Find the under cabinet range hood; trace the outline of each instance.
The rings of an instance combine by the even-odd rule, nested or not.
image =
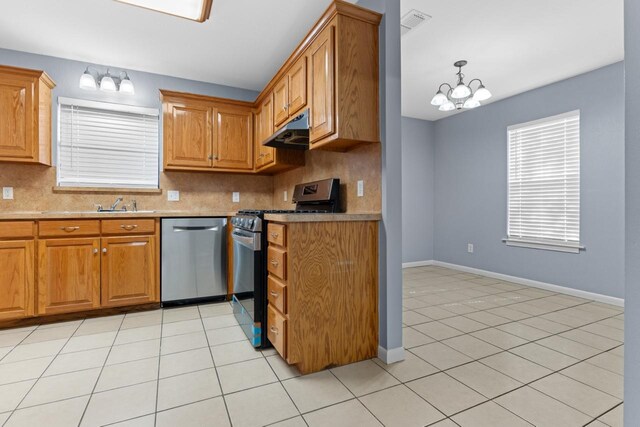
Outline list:
[[[293,118],[262,143],[265,146],[277,148],[281,148],[305,150],[309,149],[309,111],[307,108],[299,115]]]

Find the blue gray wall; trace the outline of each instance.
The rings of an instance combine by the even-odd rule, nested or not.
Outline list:
[[[135,86],[135,95],[82,90],[78,86],[80,77],[87,66],[92,64],[54,57],[4,49],[0,49],[0,65],[7,65],[35,69],[44,70],[50,75],[57,85],[53,92],[53,101],[56,106],[58,96],[149,107],[161,108],[161,103],[159,97],[159,89],[164,89],[251,101],[256,99],[258,92],[254,91],[149,73],[132,70],[126,70]],[[57,143],[57,108],[54,107],[52,121],[54,141],[53,146],[53,157],[55,163]],[[108,66],[96,65],[103,73]]]
[[[624,95],[623,62],[606,67],[435,122],[435,226],[434,253],[437,260],[554,284],[615,297],[624,297],[624,178],[625,162],[624,139]],[[506,237],[507,183],[507,129],[509,125],[530,121],[577,109],[581,110],[581,240],[587,251],[573,254],[505,246],[501,239]],[[467,254],[467,243],[474,243],[475,253]]]
[[[402,259],[403,263],[433,260],[434,224],[434,122],[402,117]]]
[[[626,99],[625,120],[626,133],[625,137],[626,191],[626,225],[625,302],[625,343],[624,414],[625,426],[640,426],[640,331],[638,327],[640,323],[640,183],[640,33],[640,3],[636,0],[625,0],[625,91]]]

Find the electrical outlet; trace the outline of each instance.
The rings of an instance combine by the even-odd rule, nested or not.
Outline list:
[[[3,187],[3,199],[6,200],[11,200],[14,198],[13,191],[13,187]]]
[[[235,203],[239,203],[240,201],[240,193],[238,192],[232,192],[232,202]]]
[[[167,200],[170,201],[179,201],[180,199],[180,195],[179,191],[171,190],[172,191],[167,191]]]
[[[283,199],[286,203],[288,200],[288,194],[287,190],[284,190],[283,195]]]
[[[467,249],[468,253],[474,253],[474,245],[472,243],[468,243],[468,247]]]
[[[357,183],[357,197],[363,197],[364,195],[364,181],[362,180],[358,180]]]

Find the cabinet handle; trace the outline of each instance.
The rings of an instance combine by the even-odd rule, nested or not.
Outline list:
[[[124,225],[124,224],[120,226],[120,227],[125,230],[130,231],[138,227],[137,225]]]
[[[94,254],[97,254],[99,252],[97,248],[94,248],[93,251]]]
[[[270,261],[273,266],[276,267],[279,265],[279,262],[275,260],[272,260]]]
[[[208,160],[213,160],[213,155],[209,155],[208,158]]]
[[[271,237],[275,239],[276,238],[278,238],[279,234],[277,233],[271,233]]]
[[[283,105],[283,111],[286,111],[287,107],[287,105]]]
[[[279,293],[272,291],[270,291],[270,295],[276,298],[279,296]]]
[[[103,248],[102,251],[103,253],[107,253],[107,248]]]
[[[66,232],[72,232],[80,229],[80,227],[78,226],[68,226],[64,227],[60,227],[60,229]]]
[[[277,335],[278,335],[278,329],[273,326],[271,326],[270,329],[271,332]]]

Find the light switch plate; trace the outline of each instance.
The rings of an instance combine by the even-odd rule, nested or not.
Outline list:
[[[180,199],[180,192],[178,191],[172,190],[167,192],[167,200],[170,201],[179,201]]]
[[[472,243],[468,243],[468,253],[474,253],[474,245]]]
[[[286,203],[288,200],[288,194],[287,190],[284,190],[283,195],[283,199]]]
[[[13,191],[13,187],[3,187],[3,199],[6,200],[11,200],[14,198]]]
[[[359,197],[363,197],[364,195],[364,181],[362,180],[358,180],[357,183],[357,196]]]
[[[232,202],[235,203],[239,203],[240,201],[240,193],[238,192],[232,192]]]

